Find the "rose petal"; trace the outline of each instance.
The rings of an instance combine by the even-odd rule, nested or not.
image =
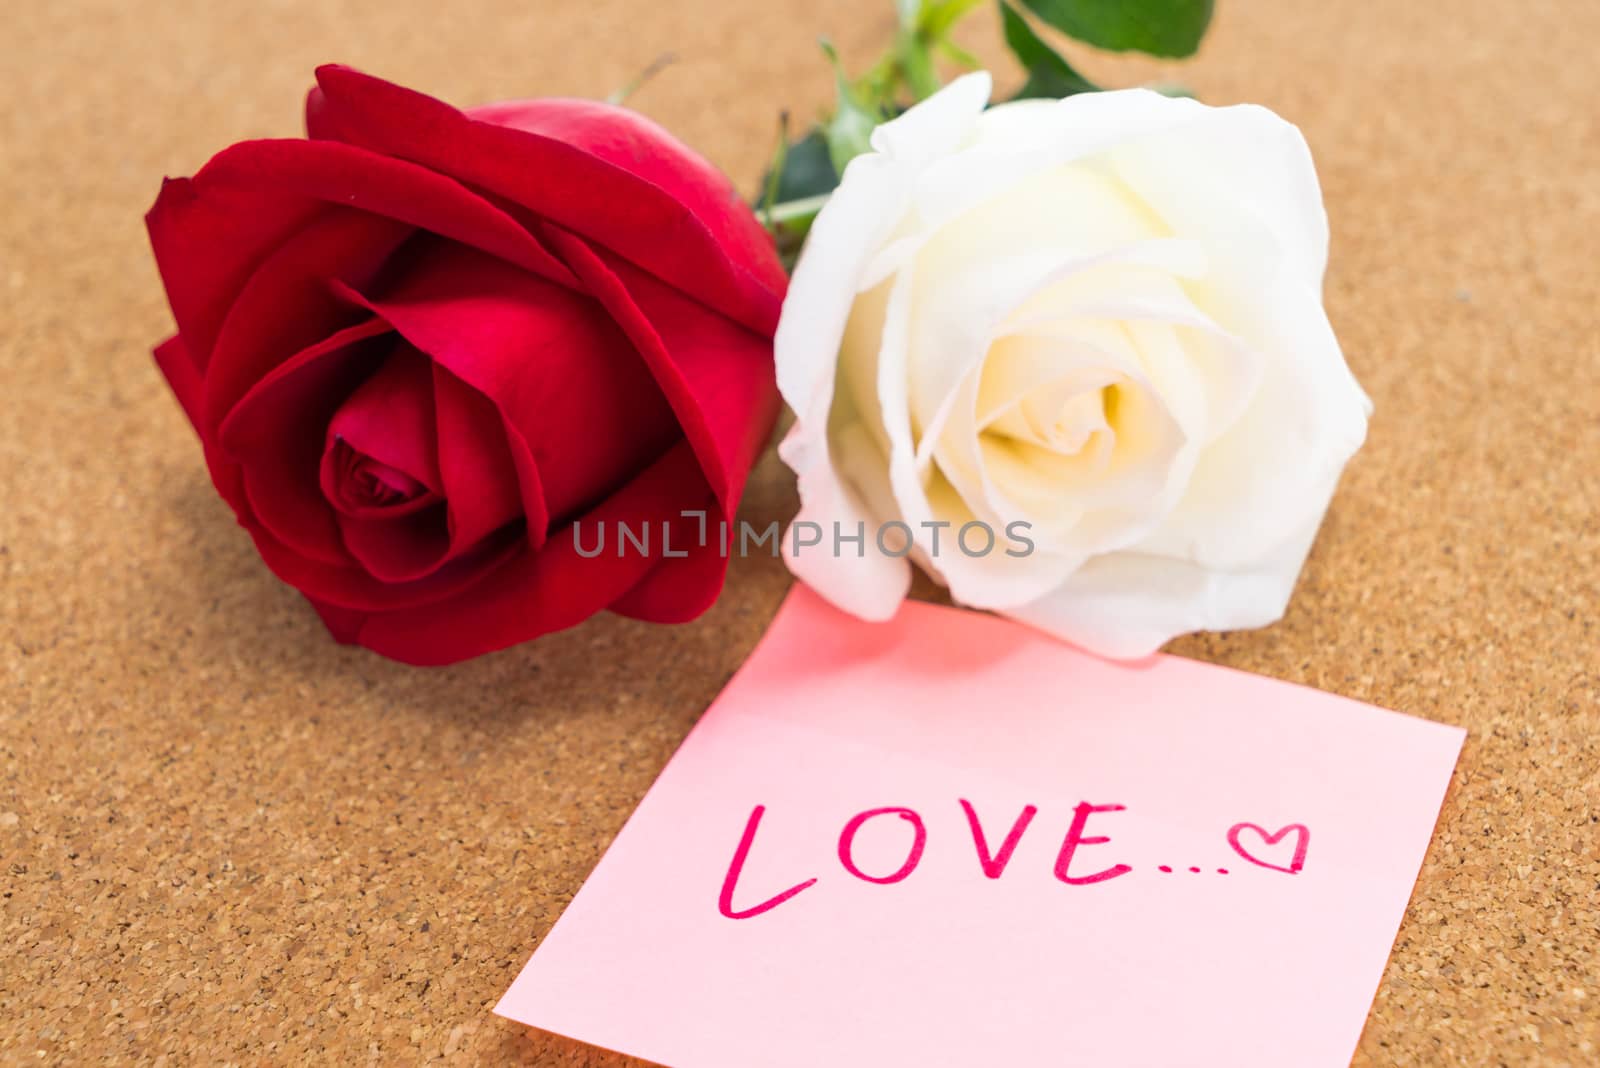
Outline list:
[[[1086,313],[1074,311],[1074,303],[1110,287],[1121,290],[1203,271],[1204,257],[1192,243],[1170,239],[1138,239],[1101,248],[1102,241],[1073,246],[1051,243],[1014,249],[969,250],[956,256],[965,243],[941,247],[930,242],[930,258],[918,261],[918,269],[938,272],[942,279],[919,290],[920,313],[915,342],[919,358],[912,379],[913,414],[922,432],[918,447],[926,451],[939,435],[958,382],[976,372],[996,338],[1015,333],[1043,333],[1041,326],[1059,327]]]
[[[291,140],[244,141],[219,153],[191,179],[168,179],[145,221],[178,327],[197,366],[205,369],[222,322],[245,283],[269,254],[334,207],[357,207],[473,245],[563,284],[572,284],[570,274],[506,213],[459,183],[420,166],[338,143]]]
[[[956,406],[947,429],[939,437],[935,457],[967,500],[996,501],[1002,520],[1030,519],[1038,542],[1072,561],[1128,544],[1160,521],[1172,505],[1167,486],[1187,472],[1193,450],[1159,391],[1150,383],[1136,357],[1111,328],[1096,332],[1082,322],[1063,353],[1061,339],[1017,334],[998,339],[984,368],[982,389],[994,386],[1000,396],[1019,389],[1036,398],[1045,383],[1064,381],[1078,388],[1090,387],[1099,408],[1099,391],[1109,385],[1119,391],[1122,409],[1103,458],[1067,456],[1021,441],[1002,442],[993,432],[980,435],[975,413],[987,398],[981,393]]]
[[[351,644],[357,640],[361,626],[367,617],[367,613],[322,602],[307,594],[307,600],[318,614],[334,639],[341,644]]]
[[[203,192],[190,178],[165,179],[157,199],[146,216],[147,231],[165,290],[191,363],[203,373],[223,321],[236,295],[266,256],[328,209],[323,204],[297,197],[269,197]],[[198,429],[202,422],[197,405],[190,414]]]
[[[1251,404],[1226,433],[1203,449],[1186,491],[1161,529],[1137,547],[1142,550],[1191,560],[1223,571],[1245,568],[1283,542],[1310,517],[1320,517],[1328,501],[1323,489],[1364,442],[1370,403],[1346,366],[1318,297],[1291,277],[1263,277],[1224,317],[1253,349],[1270,354]]]
[[[769,340],[685,298],[649,274],[559,228],[547,225],[544,231],[628,337],[676,417],[674,430],[687,436],[724,515],[733,516],[749,469],[767,442],[779,408]],[[635,434],[658,424],[634,421]]]
[[[426,577],[449,560],[472,550],[484,536],[518,516],[514,477],[500,490],[512,500],[505,512],[476,530],[461,532],[454,518],[459,510],[484,507],[479,495],[462,493],[460,502],[444,503],[443,494],[452,489],[447,474],[461,437],[477,432],[482,413],[474,411],[463,429],[446,414],[453,408],[435,389],[435,364],[404,342],[391,353],[381,369],[355,390],[329,422],[322,462],[323,493],[339,511],[338,523],[346,548],[377,580],[401,584]],[[341,452],[357,455],[356,472],[374,464],[391,469],[422,491],[401,504],[388,506],[340,507],[353,491],[340,484],[341,468],[336,461]],[[481,402],[489,411],[489,430],[493,433],[494,411],[487,401]]]
[[[802,507],[794,523],[817,524],[827,538],[835,528],[849,535],[862,525],[873,539],[879,524],[897,518],[887,474],[887,443],[874,402],[866,424],[848,420],[840,439],[849,455],[835,459],[829,437],[840,348],[854,302],[860,290],[881,280],[868,278],[871,259],[896,228],[908,205],[908,192],[925,156],[917,147],[926,138],[957,143],[971,130],[989,94],[989,77],[982,72],[959,79],[918,106],[919,118],[908,124],[904,116],[874,131],[876,153],[859,157],[848,165],[847,176],[815,220],[791,281],[775,340],[779,391],[799,417],[778,451],[797,476]],[[904,597],[912,578],[907,560],[879,553],[874,545],[861,555],[785,551],[790,570],[835,604],[864,619],[888,619]]]
[[[396,222],[357,212],[327,213],[280,245],[255,270],[234,301],[224,321],[205,372],[204,409],[207,422],[201,434],[214,436],[231,411],[255,386],[294,355],[320,343],[344,329],[370,317],[336,297],[328,288],[329,278],[367,282],[411,231]],[[322,435],[320,426],[313,435],[320,449]]]
[[[434,574],[450,559],[451,539],[442,503],[437,502],[419,511],[376,518],[367,518],[341,513],[336,517],[343,540],[350,553],[373,578],[387,584],[401,585],[418,581]]]
[[[657,623],[681,623],[697,618],[713,604],[721,592],[731,553],[738,551],[737,540],[740,535],[731,518],[722,514],[709,485],[700,485],[698,497],[691,482],[682,487],[678,514],[657,522],[652,529],[663,558],[630,590],[608,606],[610,611],[627,617]],[[666,557],[667,551],[686,555]],[[723,545],[724,533],[728,539],[726,552]],[[703,512],[703,517],[685,513]]]
[[[181,335],[175,335],[157,347],[154,354],[158,366],[163,373],[200,440],[208,471],[219,494],[238,517],[249,513],[239,465],[221,451],[203,432],[203,381]]]
[[[907,127],[905,115],[874,130],[878,143],[908,157],[881,151],[855,158],[846,169],[850,180],[842,182],[815,220],[791,281],[775,340],[780,394],[804,422],[826,421],[840,345],[856,294],[879,284],[883,278],[867,276],[870,262],[894,231],[908,205],[908,196],[926,153],[912,152],[910,143],[925,137],[960,140],[968,134],[982,111],[991,80],[985,71],[962,77],[917,106],[915,124]]]
[[[600,304],[461,246],[446,245],[430,255],[387,293],[369,296],[345,288],[344,296],[383,317],[420,350],[496,405],[513,453],[526,448],[523,496],[531,521],[547,514],[551,523],[582,511],[624,482],[673,441],[679,429],[648,369]]]
[[[919,169],[952,152],[972,138],[975,122],[983,112],[992,90],[992,79],[987,71],[980,70],[960,76],[921,103],[892,120],[875,127],[870,137],[871,148],[874,152]]]
[[[382,519],[411,514],[442,503],[442,497],[404,472],[360,453],[342,440],[336,440],[324,451],[320,476],[324,496],[340,514],[360,519]]]
[[[552,537],[541,552],[519,552],[467,595],[427,605],[423,608],[374,614],[362,624],[357,641],[382,655],[413,664],[444,664],[521,642],[577,623],[621,598],[657,566],[659,559],[630,551],[619,556],[607,551],[591,558],[579,556],[573,539],[564,533]],[[588,529],[603,527],[613,532],[621,522],[636,530],[647,523],[656,531],[663,520],[677,527],[676,544],[688,544],[694,535],[694,520],[681,517],[685,488],[699,478],[697,460],[686,442],[675,447],[583,518]]]
[[[1325,479],[1314,491],[1324,505],[1266,557],[1239,571],[1217,571],[1176,558],[1130,552],[1110,554],[1092,559],[1057,590],[1032,604],[1004,609],[1003,613],[1107,658],[1132,659],[1148,656],[1173,637],[1197,631],[1245,629],[1269,625],[1282,617],[1334,486]]]
[[[317,560],[284,545],[266,528],[247,513],[241,519],[263,560],[278,578],[322,604],[354,612],[384,612],[422,608],[464,592],[526,547],[526,542],[512,535],[482,541],[473,552],[450,561],[416,581],[396,583],[382,581],[355,564],[338,565]]]
[[[999,607],[1031,600],[1057,585],[1079,562],[1077,558],[1039,550],[1022,557],[1008,555],[996,515],[978,515],[969,499],[952,485],[944,469],[920,465],[913,439],[909,387],[912,349],[910,343],[912,294],[916,284],[916,269],[906,268],[893,282],[885,311],[876,388],[884,434],[889,444],[889,477],[899,518],[912,527],[915,560],[951,589],[952,596],[975,607]],[[987,553],[969,556],[960,542],[960,529],[972,522],[988,524],[993,541]],[[974,553],[985,543],[974,542]]]
[[[351,562],[340,537],[334,512],[319,488],[322,445],[328,424],[343,399],[380,365],[389,347],[387,323],[369,319],[337,332],[290,357],[252,387],[223,420],[215,436],[218,448],[240,465],[242,485],[250,514],[279,542],[313,560],[341,567]]]
[[[549,518],[541,479],[536,494],[527,498],[519,489],[527,472],[538,478],[537,465],[526,456],[526,473],[516,454],[527,445],[519,436],[515,447],[494,402],[437,362],[432,368],[441,474],[447,503],[452,556],[459,553],[510,522],[526,517],[533,549],[542,546]]]
[[[759,290],[782,297],[788,278],[776,256],[772,238],[744,205],[741,194],[723,173],[676,139],[670,132],[637,111],[592,99],[550,97],[490,104],[465,111],[472,119],[515,129],[571,145],[666,192],[707,228],[734,267],[746,271]],[[763,308],[758,318],[732,314],[733,318],[769,335],[776,323],[775,309]],[[726,311],[720,300],[713,299],[707,304]],[[625,247],[610,245],[630,260]],[[681,285],[677,273],[664,276]]]
[[[344,400],[327,425],[325,454],[336,440],[343,440],[355,451],[407,475],[437,495],[443,492],[444,482],[440,473],[431,363],[411,346],[400,344],[387,356],[382,367]]]
[[[324,131],[387,156],[410,160],[495,194],[605,246],[761,334],[772,333],[784,289],[783,269],[757,221],[726,180],[664,131],[631,112],[590,102],[550,101],[501,105],[481,112],[494,121],[476,119],[440,101],[343,67],[323,66],[316,72],[323,98],[317,106]]]
[[[859,618],[880,621],[890,619],[909,590],[912,576],[906,558],[881,553],[876,544],[881,524],[896,517],[892,493],[886,478],[887,462],[875,440],[857,424],[842,429],[832,457],[822,463],[810,463],[808,455],[821,447],[826,428],[811,433],[797,420],[780,446],[780,456],[798,473],[801,506],[789,528],[782,532],[782,551],[790,571],[832,603]],[[832,554],[829,545],[796,551],[797,530],[819,531],[826,541],[836,529],[849,536],[861,530],[868,541],[862,553]],[[900,552],[898,541],[888,547]]]
[[[811,413],[802,411],[779,453],[797,472],[802,506],[782,546],[791,571],[830,601],[863,619],[890,619],[909,588],[911,577],[907,554],[920,559],[915,550],[917,515],[905,515],[893,476],[893,444],[877,394],[884,340],[902,334],[910,282],[892,279],[857,297],[825,377],[832,380],[836,368],[841,380],[831,396],[817,400]],[[878,551],[880,525],[892,520],[906,524],[896,538],[895,555]],[[831,538],[861,532],[868,542],[860,553],[834,553]],[[801,533],[821,538],[818,546],[801,545]],[[892,326],[888,317],[892,306],[898,318]]]
[[[572,287],[575,283],[569,271],[504,210],[455,179],[415,163],[340,142],[284,139],[241,142],[220,152],[190,180],[197,196],[229,202],[233,212],[284,210],[283,205],[326,204],[373,214],[474,247],[558,284]]]
[[[1186,121],[1162,128],[1157,136],[1132,136],[1108,155],[1113,170],[1175,231],[1204,241],[1218,254],[1234,248],[1247,259],[1260,260],[1263,248],[1273,248],[1281,260],[1279,269],[1306,287],[1320,291],[1328,253],[1328,224],[1319,184],[1307,144],[1298,129],[1269,110],[1251,104],[1218,108],[1198,106],[1186,108]],[[1104,102],[1085,100],[1076,115],[1104,107]],[[1190,161],[1179,169],[1170,164],[1175,158]]]
[[[154,352],[155,361],[162,372],[191,425],[198,429],[202,422],[203,380],[199,369],[190,355],[180,335],[175,334],[157,346]]]
[[[1149,90],[1131,89],[1074,95],[1058,101],[1018,101],[998,104],[984,111],[971,132],[966,150],[933,160],[917,184],[915,206],[923,227],[931,230],[1041,174],[1070,163],[1096,156],[1133,138],[1148,136],[1187,122],[1206,108],[1194,100],[1175,100]],[[1053,116],[1054,122],[1040,122],[1041,116]],[[1071,218],[1070,205],[1063,204],[1064,214]]]

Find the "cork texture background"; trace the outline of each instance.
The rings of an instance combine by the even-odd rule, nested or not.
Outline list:
[[[0,1064],[626,1063],[616,1056],[507,1024],[489,1011],[690,727],[756,642],[790,582],[778,561],[736,561],[720,603],[697,624],[664,629],[603,616],[573,631],[451,669],[413,670],[332,642],[302,599],[271,577],[207,481],[196,441],[148,355],[171,325],[140,221],[164,174],[187,174],[232,140],[296,134],[313,65],[337,59],[465,105],[532,94],[606,95],[669,48],[681,59],[633,100],[751,188],[769,151],[779,108],[809,117],[832,90],[814,38],[827,33],[859,69],[889,37],[888,0],[398,2],[102,3],[8,4],[0,18],[0,404]],[[1083,66],[1113,85],[1179,77],[1210,102],[1260,101],[1302,126],[1317,158],[1334,230],[1327,301],[1352,365],[1378,405],[1369,443],[1349,469],[1286,620],[1264,631],[1181,639],[1174,651],[1466,726],[1471,733],[1356,1058],[1359,1065],[1600,1065],[1600,142],[1599,7],[1588,0],[1511,5],[1495,0],[1336,4],[1320,0],[1224,0],[1200,58],[1180,66],[1088,55]],[[743,514],[760,525],[793,514],[793,480],[769,455],[753,476]],[[988,14],[964,38],[1014,85]]]

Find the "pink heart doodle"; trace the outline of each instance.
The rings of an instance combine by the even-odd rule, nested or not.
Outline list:
[[[1303,868],[1310,837],[1309,828],[1300,824],[1290,824],[1270,834],[1261,826],[1247,822],[1240,822],[1231,827],[1227,833],[1228,842],[1241,857],[1261,867],[1292,874],[1300,872]],[[1261,837],[1268,846],[1275,844],[1291,832],[1296,832],[1297,838],[1294,853],[1289,866],[1285,867],[1262,860],[1248,852],[1240,842],[1240,833],[1243,829],[1253,831]]]

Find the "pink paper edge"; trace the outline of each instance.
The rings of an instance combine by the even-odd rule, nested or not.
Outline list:
[[[1468,732],[1465,728],[1450,724],[1441,724],[1431,720],[1424,720],[1457,732],[1456,746],[1445,774],[1443,787],[1434,806],[1434,816],[1425,846],[1410,877],[1410,891],[1402,905],[1395,929],[1367,1002],[1367,1010],[1362,1023],[1348,1052],[1346,1060],[1352,1060],[1359,1050],[1361,1039],[1372,1019],[1372,1007],[1382,984],[1383,977],[1393,957],[1394,946],[1404,925],[1406,914],[1416,894],[1422,868],[1433,845],[1444,802],[1447,798]],[[1409,713],[1394,713],[1402,716]]]

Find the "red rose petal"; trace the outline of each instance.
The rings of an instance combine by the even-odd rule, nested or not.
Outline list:
[[[406,473],[363,454],[341,439],[337,439],[324,451],[320,481],[324,496],[338,513],[358,519],[382,519],[408,515],[443,503],[442,497]]]
[[[347,327],[370,317],[339,298],[327,288],[330,278],[364,283],[377,273],[392,252],[411,232],[408,226],[355,211],[328,214],[290,238],[262,262],[237,296],[221,328],[205,374],[204,410],[207,423],[201,433],[213,435],[235,405],[280,364]],[[323,427],[315,427],[313,437],[320,450]]]
[[[343,644],[351,644],[357,641],[361,627],[368,616],[366,612],[325,603],[306,594],[306,599],[317,613],[334,639]]]
[[[394,583],[377,579],[361,566],[352,564],[342,566],[314,560],[286,546],[267,529],[248,515],[241,519],[267,566],[282,580],[314,600],[337,608],[368,613],[381,613],[421,609],[467,593],[518,553],[526,550],[526,544],[511,528],[502,536],[483,541],[469,553],[449,561],[415,581]]]
[[[237,463],[226,457],[213,441],[208,441],[201,429],[203,421],[203,381],[181,335],[174,335],[155,349],[155,358],[201,442],[205,463],[218,493],[239,517],[248,511],[240,472]]]
[[[549,138],[581,149],[590,155],[645,180],[688,209],[709,231],[730,263],[745,270],[764,294],[776,294],[780,304],[788,280],[775,251],[773,240],[725,175],[659,125],[636,111],[597,100],[572,98],[542,98],[494,103],[465,111],[470,118]],[[767,328],[765,317],[733,314],[734,318],[759,331]],[[674,270],[661,276],[677,285],[683,279]],[[729,314],[730,309],[714,298],[707,303]],[[628,256],[625,247],[612,245],[621,255]]]
[[[547,238],[615,318],[649,366],[695,450],[723,514],[733,516],[749,467],[766,443],[779,409],[770,339],[751,332],[689,300],[648,274],[556,227],[547,226]]]
[[[472,245],[564,285],[574,285],[570,273],[517,222],[488,200],[451,179],[416,164],[330,141],[261,140],[242,142],[220,152],[191,179],[168,179],[145,219],[151,243],[176,320],[197,367],[205,368],[229,307],[264,258],[332,207],[356,207]]]
[[[203,372],[230,304],[262,260],[327,209],[322,204],[291,195],[203,195],[190,178],[166,179],[156,201],[146,216],[147,233],[179,331],[195,368]]]
[[[424,510],[374,518],[364,518],[344,513],[338,514],[337,520],[346,548],[372,577],[388,584],[400,585],[424,579],[436,573],[449,559],[451,544],[443,503],[439,502]]]
[[[462,551],[514,519],[527,517],[533,548],[544,542],[546,517],[543,500],[536,494],[526,502],[519,488],[522,480],[503,422],[493,402],[439,364],[432,364],[441,471],[449,508],[450,539],[454,551]]]
[[[609,550],[589,559],[579,556],[569,530],[553,536],[542,551],[519,553],[498,569],[493,576],[465,594],[418,609],[373,614],[364,621],[355,640],[385,656],[417,665],[446,664],[515,644],[575,624],[610,605],[638,583],[658,562],[634,551],[619,556]],[[702,481],[692,450],[685,443],[678,445],[582,519],[592,530],[602,524],[611,532],[623,521],[635,529],[648,522],[656,538],[662,521],[673,525],[672,543],[689,545],[695,536],[696,521],[679,516],[680,511],[711,503],[711,494]]]
[[[450,560],[474,550],[483,539],[524,516],[517,473],[498,412],[491,401],[403,342],[378,372],[353,392],[329,422],[321,466],[323,495],[340,511],[338,524],[350,553],[376,578],[393,583],[411,582],[427,576]],[[411,482],[411,489],[387,508],[377,503],[379,495],[391,495],[402,482]],[[417,503],[432,506],[423,514]]]
[[[190,356],[180,336],[175,335],[162,342],[154,351],[154,358],[188,419],[197,430],[201,421],[200,413],[203,402],[203,381],[200,371]]]
[[[322,96],[314,105],[319,131],[385,155],[416,162],[513,202],[600,243],[752,329],[770,336],[775,328],[786,281],[775,252],[752,213],[724,177],[664,131],[626,109],[568,101],[547,101],[542,109],[522,105],[486,114],[530,127],[521,129],[473,118],[441,101],[344,67],[324,66],[316,72]],[[576,126],[587,121],[591,130],[580,136]]]
[[[730,559],[721,552],[722,520],[712,500],[704,506],[707,515],[705,521],[706,545],[699,545],[699,520],[691,519],[684,530],[673,529],[671,547],[673,552],[686,551],[686,557],[662,559],[631,590],[609,606],[610,611],[627,617],[655,623],[679,623],[695,619],[713,605],[722,589]],[[728,533],[735,546],[738,535],[730,526]],[[590,535],[585,533],[585,547],[590,544]],[[680,536],[688,537],[684,544],[677,541]]]
[[[215,438],[219,449],[239,465],[249,512],[280,542],[316,561],[347,566],[351,560],[343,545],[333,511],[320,490],[319,473],[325,428],[341,401],[379,366],[393,341],[385,338],[391,329],[380,320],[369,319],[335,333],[292,356],[252,388],[221,423]]]
[[[769,345],[786,281],[767,236],[724,177],[649,121],[625,110],[585,101],[519,101],[463,113],[425,96],[341,68],[324,68],[306,109],[311,141],[251,141],[221,152],[193,179],[168,183],[146,219],[180,332],[157,350],[157,360],[202,439],[212,477],[276,575],[304,592],[335,636],[414,663],[446,663],[571,625],[603,608],[662,622],[694,617],[715,599],[727,565],[717,538],[777,412]],[[581,513],[586,523],[649,525],[656,552],[578,556],[570,520]],[[380,336],[390,322],[432,362],[399,355],[374,378],[396,342]],[[700,522],[680,513],[704,508],[711,544],[698,545]],[[660,557],[662,523],[685,558]]]
[[[196,195],[317,203],[362,210],[474,247],[560,285],[575,285],[570,272],[523,227],[488,199],[453,178],[424,166],[341,142],[271,139],[242,142],[218,153],[190,180]]]
[[[499,409],[510,437],[525,446],[537,471],[551,524],[580,512],[617,487],[672,444],[681,431],[655,380],[628,340],[599,304],[460,246],[448,246],[424,262],[377,300],[346,289],[346,296],[391,322],[406,338],[458,378],[491,399]]]
[[[434,410],[432,362],[409,345],[401,343],[389,354],[380,368],[344,400],[327,424],[324,443],[323,490],[337,508],[340,496],[332,478],[339,468],[326,460],[336,441],[344,441],[355,452],[402,473],[437,495],[443,493]]]

